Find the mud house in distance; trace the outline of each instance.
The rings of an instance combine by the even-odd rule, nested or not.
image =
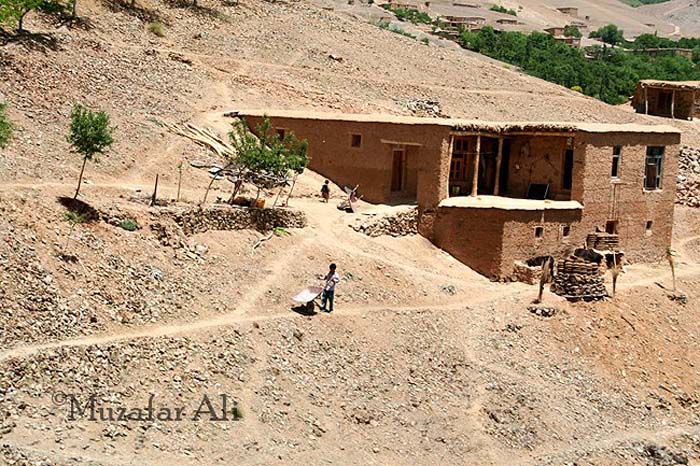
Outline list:
[[[691,120],[700,117],[700,81],[671,81],[643,80],[638,83],[632,101],[632,105],[638,113],[674,118]]]
[[[675,128],[664,126],[551,123],[490,123],[480,121],[359,114],[339,114],[262,110],[244,110],[233,113],[244,118],[253,131],[266,113],[279,133],[290,131],[309,142],[310,168],[341,185],[359,186],[365,200],[378,203],[417,203],[419,210],[419,231],[437,245],[482,274],[494,278],[512,277],[515,262],[545,255],[561,255],[584,244],[589,233],[600,230],[618,234],[627,257],[634,261],[651,261],[663,258],[671,240],[678,147],[681,133]]]

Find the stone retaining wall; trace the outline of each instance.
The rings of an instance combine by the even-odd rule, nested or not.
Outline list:
[[[195,209],[173,213],[173,219],[182,229],[186,236],[211,230],[230,230],[253,229],[260,231],[269,231],[276,227],[291,228],[304,228],[307,223],[306,217],[303,212],[294,210],[278,208],[266,208],[260,209],[229,206],[216,206],[205,209]]]

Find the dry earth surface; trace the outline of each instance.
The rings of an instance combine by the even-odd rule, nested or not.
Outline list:
[[[182,199],[165,207],[149,207],[146,200],[159,173],[161,199],[175,198],[178,162],[204,157],[202,149],[166,131],[160,122],[192,121],[223,133],[229,124],[222,111],[241,105],[411,114],[410,99],[437,100],[445,114],[486,120],[659,122],[520,74],[462,51],[432,47],[303,2],[242,1],[236,7],[204,2],[196,9],[139,1],[137,10],[88,2],[78,3],[87,28],[56,28],[33,14],[26,23],[32,31],[51,35],[26,37],[0,46],[0,100],[8,100],[17,137],[0,159],[0,464],[23,465],[317,464],[642,465],[700,464],[700,211],[686,206],[677,207],[674,247],[678,250],[677,287],[687,294],[687,303],[670,299],[671,276],[667,264],[631,265],[621,279],[617,296],[604,302],[572,304],[547,294],[545,305],[558,311],[548,318],[527,310],[537,290],[528,285],[491,283],[417,235],[370,237],[352,227],[365,224],[369,213],[386,214],[387,207],[362,205],[359,214],[345,214],[315,197],[322,178],[310,172],[302,176],[290,207],[305,214],[309,224],[254,246],[266,234],[253,230],[213,231],[186,236],[175,221],[176,212],[193,209],[201,199],[209,178],[185,164]],[[72,194],[80,161],[64,141],[70,108],[77,101],[108,110],[117,126],[115,148],[89,167],[81,199],[97,211],[96,220],[70,228],[58,197]],[[144,407],[152,395],[157,406],[186,407],[189,417],[181,422],[72,420],[60,394],[75,395],[82,404],[92,395],[101,406]],[[338,262],[342,277],[334,313],[306,315],[289,298],[316,279],[330,261]],[[214,422],[190,418],[206,393],[218,407],[222,393],[239,402],[241,420]],[[148,33],[146,23],[157,18],[165,24],[164,39]],[[685,143],[697,133],[695,123],[675,123],[684,128]],[[136,220],[140,229],[128,232],[116,225],[127,218]],[[227,196],[231,189],[221,184],[210,198]],[[333,187],[334,202],[342,194]]]

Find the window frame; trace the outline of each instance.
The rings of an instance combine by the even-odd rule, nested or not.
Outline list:
[[[611,180],[620,180],[620,170],[622,159],[622,146],[613,146],[612,162],[611,169]]]
[[[663,189],[663,170],[665,151],[665,146],[647,146],[644,168],[643,187],[645,191],[658,191]],[[649,174],[648,169],[653,166],[656,171],[655,175],[654,186],[649,186]]]

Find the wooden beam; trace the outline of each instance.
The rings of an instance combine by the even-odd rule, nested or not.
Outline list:
[[[472,187],[471,196],[477,196],[478,190],[479,161],[480,157],[481,141],[481,136],[478,134],[476,144],[476,149],[474,157],[473,174]]]
[[[397,141],[384,139],[380,139],[380,142],[386,144],[394,145],[409,146],[422,146],[422,143]]]
[[[499,137],[498,144],[498,151],[497,155],[496,168],[494,188],[494,195],[497,196],[499,195],[499,190],[500,174],[502,162],[503,149],[504,139]]]

